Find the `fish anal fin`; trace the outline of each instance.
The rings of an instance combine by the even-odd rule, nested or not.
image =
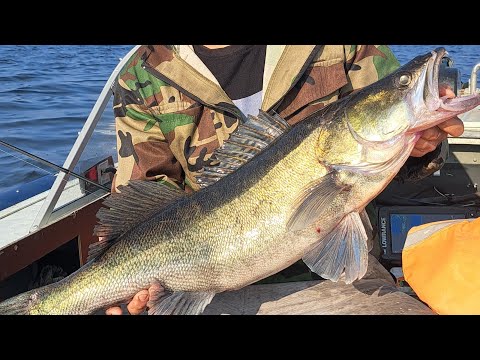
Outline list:
[[[207,305],[208,305],[216,294],[213,292],[182,292],[168,292],[165,296],[161,296],[156,299],[151,299],[148,306],[149,307],[148,314],[151,315],[198,315],[202,313]]]

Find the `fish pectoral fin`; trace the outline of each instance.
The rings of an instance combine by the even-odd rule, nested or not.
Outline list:
[[[148,314],[151,315],[198,315],[202,313],[207,305],[208,305],[216,294],[212,292],[171,292],[155,300],[150,300]]]
[[[339,193],[348,188],[348,187],[342,184],[339,184],[335,173],[329,173],[321,178],[310,183],[306,186],[295,201],[293,210],[286,226],[288,231],[295,231],[304,229],[318,220],[324,208],[328,206]]]
[[[345,274],[345,283],[349,284],[365,275],[367,269],[368,263],[367,235],[360,216],[357,212],[352,212],[345,216],[342,220],[332,231],[319,241],[317,245],[303,257],[303,260],[309,268],[323,278],[337,282],[344,271]]]

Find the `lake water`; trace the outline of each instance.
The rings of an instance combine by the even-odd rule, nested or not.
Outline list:
[[[62,165],[66,158],[107,79],[119,61],[133,46],[128,45],[122,46],[88,46],[84,45],[70,46],[39,45],[35,46],[10,46],[0,46],[0,139],[57,164]],[[13,152],[0,145],[0,193],[18,188],[20,184],[37,179],[55,171],[37,164],[38,168],[19,160],[18,157],[33,163],[35,162],[15,153],[16,158],[1,151]],[[113,114],[110,104],[82,158],[83,161],[115,153],[115,136]],[[445,45],[462,74],[462,82],[468,81],[470,72],[473,66],[480,61],[480,45]],[[415,56],[430,51],[440,45],[392,45],[392,49],[399,60],[403,64]]]

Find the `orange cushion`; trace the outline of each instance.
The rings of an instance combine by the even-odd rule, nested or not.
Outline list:
[[[406,244],[402,254],[403,271],[405,279],[420,299],[426,303],[439,314],[480,314],[480,218],[472,221],[465,220],[456,222],[447,221],[428,224],[412,228],[409,232]],[[442,223],[447,224],[443,228],[427,235],[428,229]],[[408,238],[414,236],[420,240],[412,245],[408,245]],[[421,236],[425,233],[425,237]]]

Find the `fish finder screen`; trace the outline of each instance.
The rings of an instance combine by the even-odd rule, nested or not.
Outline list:
[[[459,219],[464,219],[466,214],[390,214],[390,224],[392,244],[392,253],[401,253],[404,246],[408,231],[413,227],[427,223],[446,220]]]

